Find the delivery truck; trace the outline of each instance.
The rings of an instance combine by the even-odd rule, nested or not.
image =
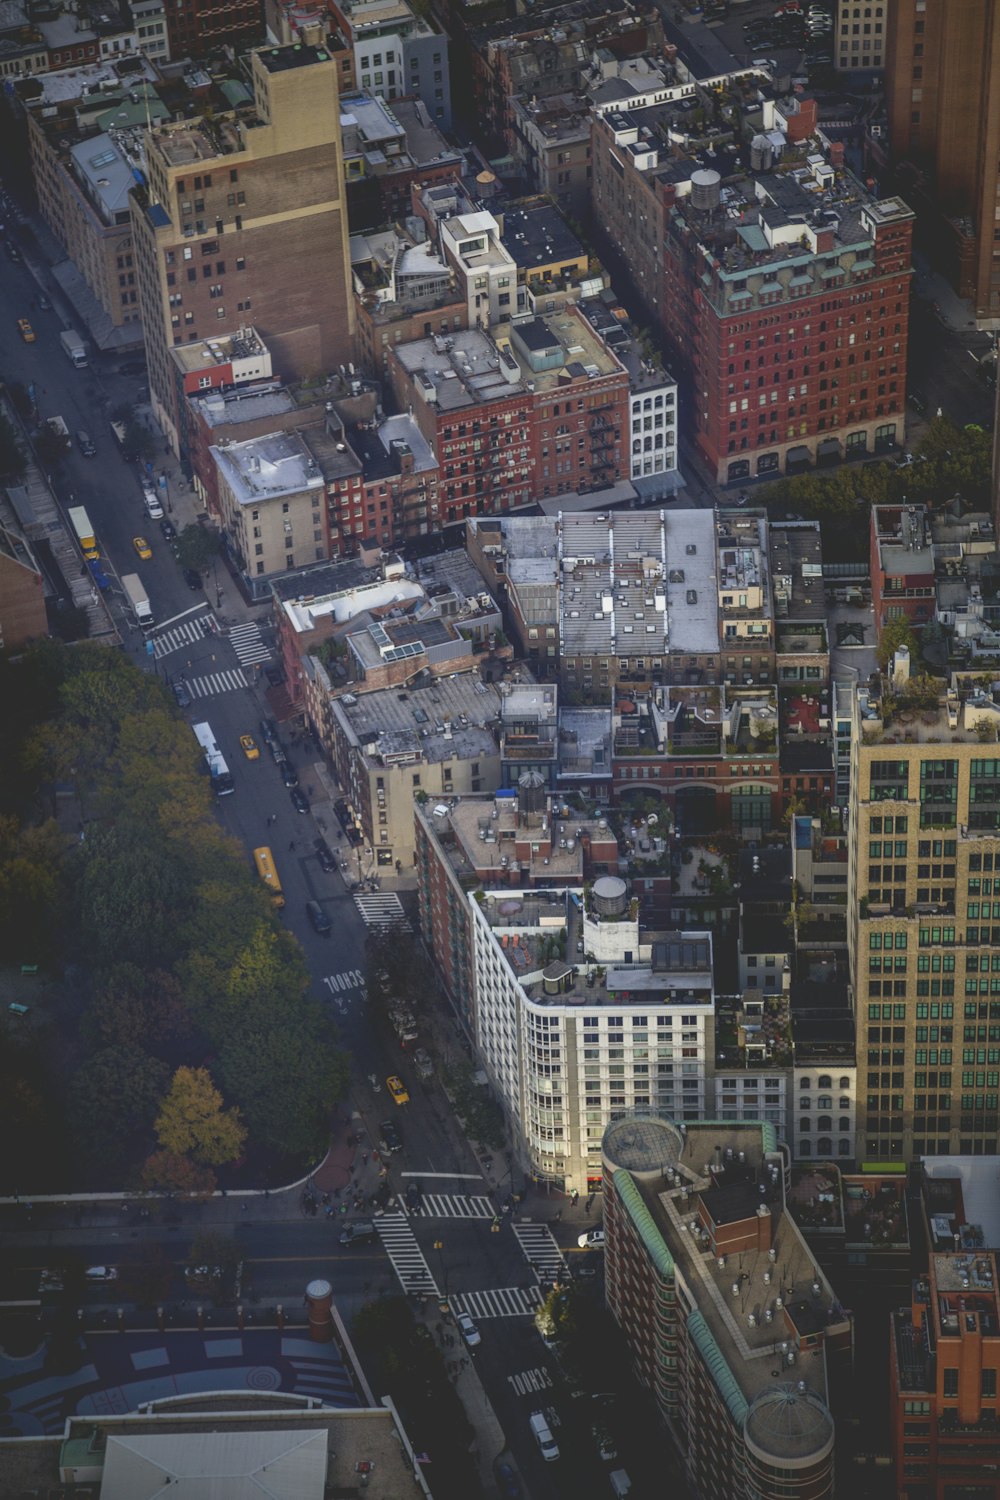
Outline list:
[[[88,361],[85,341],[74,329],[68,329],[60,333],[60,341],[67,356],[76,368],[86,367]]]
[[[85,558],[90,559],[99,558],[100,554],[96,542],[96,536],[87,512],[83,506],[76,506],[69,509],[68,516],[73,529]]]
[[[131,605],[137,624],[144,630],[150,630],[155,623],[146,588],[137,574],[122,575],[122,584]]]

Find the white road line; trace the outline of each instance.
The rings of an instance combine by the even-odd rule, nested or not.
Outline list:
[[[404,1291],[408,1293],[427,1292],[440,1296],[439,1290],[404,1214],[386,1214],[375,1221],[376,1231]]]
[[[353,899],[366,925],[377,927],[387,927],[412,930],[399,897],[394,893],[357,895]]]
[[[270,660],[271,652],[262,639],[258,625],[254,621],[233,627],[226,633],[242,665],[252,665]]]
[[[186,680],[186,685],[194,697],[204,697],[247,688],[248,683],[241,669],[237,668]]]
[[[410,1177],[432,1179],[447,1179],[473,1181],[483,1181],[481,1174],[471,1174],[436,1172],[415,1172],[401,1172],[401,1177],[405,1178]]]
[[[198,643],[205,638],[205,627],[202,619],[185,622],[154,638],[154,655],[157,660],[182,648]]]
[[[525,1257],[532,1269],[541,1279],[552,1280],[561,1278],[566,1270],[565,1262],[557,1244],[547,1225],[524,1223],[515,1223],[512,1227]]]
[[[414,1217],[433,1217],[467,1219],[493,1219],[495,1211],[491,1200],[484,1196],[456,1195],[440,1195],[423,1193],[419,1208],[412,1211],[408,1209],[402,1199],[399,1200],[403,1212]]]
[[[551,1388],[553,1383],[552,1378],[548,1371],[541,1366],[506,1377],[517,1395],[533,1394]]]
[[[187,617],[209,608],[207,601],[202,602],[181,613],[161,622],[157,627],[158,631],[163,630],[179,621],[183,620]]]
[[[482,1290],[450,1295],[448,1301],[453,1311],[467,1313],[475,1320],[499,1317],[532,1317],[542,1301],[538,1287],[533,1286],[526,1289],[518,1287]]]

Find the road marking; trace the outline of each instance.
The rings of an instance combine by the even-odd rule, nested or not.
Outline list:
[[[398,895],[394,893],[355,895],[355,903],[365,923],[373,927],[385,927],[413,931]]]
[[[177,626],[154,638],[154,657],[159,659],[180,649],[197,643],[204,639],[206,634],[205,620],[191,620]]]
[[[202,602],[162,622],[156,627],[158,631],[163,630],[176,623],[201,610],[209,608],[207,601]]]
[[[350,971],[342,971],[336,974],[324,976],[323,983],[335,994],[355,990],[364,986],[364,973],[355,969]]]
[[[532,1317],[541,1303],[541,1294],[536,1286],[526,1288],[515,1287],[466,1292],[449,1296],[449,1307],[456,1312],[466,1312],[475,1320],[499,1317]]]
[[[466,1219],[493,1219],[495,1212],[491,1199],[484,1196],[452,1195],[448,1194],[440,1195],[423,1193],[419,1207],[411,1211],[405,1204],[402,1198],[398,1200],[404,1213],[416,1217],[432,1217]]]
[[[517,1395],[534,1394],[552,1387],[553,1383],[552,1378],[548,1371],[541,1367],[535,1368],[512,1375],[508,1375],[507,1379]]]
[[[566,1264],[557,1244],[547,1225],[526,1223],[513,1223],[513,1230],[527,1261],[540,1280],[559,1280],[566,1272]]]
[[[473,1181],[483,1181],[481,1174],[471,1174],[436,1172],[422,1172],[414,1171],[412,1172],[401,1172],[401,1177],[406,1178],[410,1177],[417,1178],[435,1178]]]
[[[243,671],[239,667],[186,680],[186,685],[193,697],[205,697],[232,691],[246,689],[249,685]]]
[[[262,639],[258,625],[252,622],[230,628],[227,634],[242,666],[259,664],[271,660],[271,652]]]
[[[440,1292],[405,1215],[399,1213],[382,1215],[375,1222],[376,1231],[405,1293],[429,1293],[440,1297]]]

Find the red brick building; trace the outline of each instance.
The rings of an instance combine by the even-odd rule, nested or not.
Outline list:
[[[899,198],[874,201],[841,165],[824,157],[816,141],[794,142],[789,127],[779,153],[782,171],[775,171],[768,137],[758,137],[759,170],[747,174],[735,145],[715,153],[705,144],[698,161],[677,161],[671,140],[677,109],[670,103],[599,118],[593,127],[594,214],[615,246],[631,259],[640,293],[688,371],[698,398],[692,404],[692,424],[699,451],[721,483],[806,468],[811,464],[889,448],[903,437],[913,212]],[[743,109],[758,103],[755,95],[742,101]]]
[[[889,623],[905,618],[916,631],[934,617],[936,596],[934,566],[927,515],[921,507],[891,506],[874,506],[871,511],[870,530],[870,570],[874,619],[878,638]]]
[[[166,7],[166,12],[170,54],[173,58],[202,55],[224,44],[245,44],[262,41],[264,34],[264,8],[261,0],[179,0],[178,4]]]

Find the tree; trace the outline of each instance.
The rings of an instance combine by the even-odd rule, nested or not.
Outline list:
[[[883,630],[876,649],[876,657],[880,667],[885,670],[898,649],[905,646],[910,652],[911,662],[915,663],[919,653],[918,643],[912,627],[906,618],[888,621]]]
[[[98,1169],[102,1183],[118,1183],[123,1166],[130,1164],[134,1157],[136,1142],[148,1137],[161,1099],[168,1085],[169,1069],[165,1063],[134,1047],[111,1046],[101,1049],[83,1064],[71,1081],[68,1094],[68,1111],[76,1142],[84,1158]]]
[[[254,1139],[281,1153],[304,1159],[325,1149],[328,1141],[331,1109],[344,1096],[349,1078],[349,1059],[335,1047],[320,1021],[307,1013],[284,1017],[275,1012],[265,1025],[249,1025],[236,1031],[219,1056],[222,1076],[230,1095],[238,1100]]]
[[[4,414],[0,412],[0,474],[7,480],[21,480],[26,468],[25,455],[17,439],[17,434],[13,425]]]
[[[245,1144],[246,1133],[237,1108],[224,1110],[222,1096],[215,1087],[207,1070],[182,1067],[175,1073],[171,1087],[155,1123],[157,1137],[164,1151],[189,1158],[204,1165],[218,1166],[239,1158]]]
[[[54,470],[61,464],[69,452],[67,439],[47,423],[35,435],[34,442],[35,454],[40,465],[47,470]]]
[[[220,545],[220,533],[209,528],[196,523],[183,527],[175,542],[175,551],[182,566],[200,572],[204,570],[218,554]]]
[[[113,966],[104,985],[88,1007],[83,1022],[83,1034],[99,1045],[121,1045],[156,1049],[177,1038],[187,1036],[191,1029],[191,1021],[184,1003],[180,985],[173,975],[159,968],[144,972],[139,965],[127,963]]]
[[[145,463],[152,460],[156,452],[155,441],[150,430],[132,416],[126,423],[122,449],[123,455],[127,461]]]
[[[211,1197],[217,1185],[217,1177],[210,1167],[199,1164],[188,1157],[160,1149],[148,1157],[141,1170],[141,1184],[146,1191],[174,1193],[202,1201]]]
[[[19,827],[14,816],[0,814],[0,954],[14,960],[36,962],[41,958],[56,957],[61,926],[57,919],[64,895],[63,870],[67,844],[65,834],[53,820],[34,826]]]

